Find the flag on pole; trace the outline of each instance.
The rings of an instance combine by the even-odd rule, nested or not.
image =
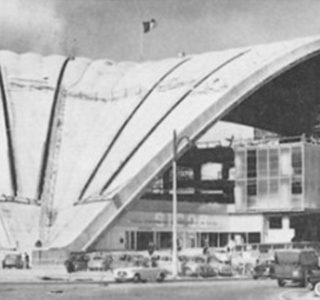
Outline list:
[[[151,30],[156,27],[157,23],[155,19],[151,19],[150,21],[145,21],[142,23],[143,27],[143,33],[147,33]]]

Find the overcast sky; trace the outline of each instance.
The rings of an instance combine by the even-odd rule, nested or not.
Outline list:
[[[44,54],[58,54],[84,56],[91,58],[109,58],[115,60],[138,60],[142,28],[142,22],[153,18],[157,20],[156,28],[144,35],[144,59],[154,59],[177,55],[179,52],[196,53],[292,38],[310,35],[320,34],[320,0],[0,0],[0,48],[22,53],[32,51]]]

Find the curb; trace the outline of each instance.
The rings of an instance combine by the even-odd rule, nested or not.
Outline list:
[[[17,284],[17,283],[26,285],[31,284],[89,284],[101,284],[105,285],[114,284],[122,284],[112,280],[95,280],[91,278],[87,278],[83,279],[82,278],[69,280],[65,278],[50,278],[48,275],[48,279],[37,278],[33,280],[15,280],[1,281],[0,279],[0,284]],[[249,277],[214,277],[212,278],[186,278],[168,279],[164,281],[165,283],[186,282],[212,282],[217,281],[221,282],[230,281],[242,281],[253,280]],[[129,283],[131,282],[123,282],[123,284]]]

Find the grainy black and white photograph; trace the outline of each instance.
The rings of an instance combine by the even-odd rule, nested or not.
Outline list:
[[[0,0],[0,300],[7,300],[234,300],[317,300],[320,293],[320,0]]]

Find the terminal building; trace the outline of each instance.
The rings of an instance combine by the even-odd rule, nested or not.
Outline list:
[[[178,195],[179,245],[184,248],[208,246],[223,247],[229,244],[248,244],[319,240],[319,148],[318,139],[320,107],[320,39],[316,36],[194,55],[137,63],[67,57],[57,55],[43,56],[32,53],[19,54],[0,50],[0,248],[27,251],[40,250],[42,259],[61,262],[71,251],[124,250],[143,250],[152,241],[160,250],[171,247],[172,189],[173,131],[177,133],[179,142],[176,149],[178,159]],[[212,133],[220,122],[226,122],[260,129],[277,134],[271,138],[252,136],[249,141],[230,134],[221,139]]]
[[[320,240],[320,200],[320,142],[314,139],[307,139],[303,137],[254,139],[238,142],[229,147],[210,143],[199,143],[180,158],[178,170],[178,212],[179,243],[182,248],[203,247],[207,245],[211,247],[227,247],[232,240],[236,245],[266,243],[314,242]],[[151,241],[158,249],[167,249],[171,247],[172,235],[172,175],[170,169],[156,179],[143,196],[137,201],[135,206],[120,218],[115,225],[95,246],[96,250],[145,250]]]

